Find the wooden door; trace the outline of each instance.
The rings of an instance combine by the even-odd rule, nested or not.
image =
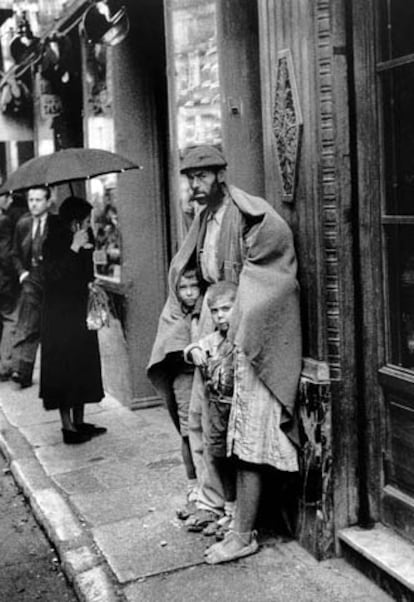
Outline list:
[[[414,5],[403,0],[387,0],[382,3],[357,1],[353,5],[358,164],[360,222],[359,226],[363,324],[361,344],[366,354],[364,370],[365,380],[365,395],[373,425],[367,433],[367,450],[371,457],[381,458],[372,477],[380,484],[378,495],[379,519],[414,541],[414,375],[414,73],[414,40],[411,29],[414,18]]]

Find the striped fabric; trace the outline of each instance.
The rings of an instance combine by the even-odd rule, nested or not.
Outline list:
[[[282,407],[278,401],[258,378],[242,351],[236,350],[235,389],[228,427],[227,440],[227,455],[235,454],[240,460],[256,464],[266,464],[282,471],[294,472],[298,470],[298,461],[296,448],[280,428]]]

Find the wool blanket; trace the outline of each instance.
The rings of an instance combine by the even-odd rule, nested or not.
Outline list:
[[[232,219],[232,223],[222,227],[227,240],[239,241],[238,249],[242,256],[242,262],[237,274],[238,288],[232,319],[228,335],[244,353],[257,375],[283,407],[282,427],[288,434],[294,424],[295,404],[301,365],[301,337],[298,283],[296,279],[297,266],[291,230],[283,219],[264,199],[250,195],[234,186],[228,186],[232,205],[240,219]],[[166,399],[171,398],[169,379],[163,366],[167,354],[181,349],[188,344],[190,335],[185,326],[176,290],[178,278],[197,251],[205,225],[207,211],[203,210],[196,217],[179,251],[172,260],[169,275],[169,294],[159,320],[158,329],[148,367],[148,375],[154,385]],[[219,268],[227,260],[218,253]]]

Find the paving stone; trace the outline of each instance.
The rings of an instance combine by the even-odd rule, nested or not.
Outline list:
[[[170,513],[165,511],[148,513],[144,519],[136,518],[119,522],[93,529],[94,539],[107,559],[113,571],[121,583],[142,578],[152,574],[175,570],[202,562],[204,550],[210,541],[202,535],[187,532],[178,519],[172,519]]]
[[[102,492],[108,488],[106,484],[101,481],[96,473],[96,469],[95,464],[87,467],[60,474],[51,475],[52,481],[67,494],[69,495],[82,493],[87,494],[95,492]]]
[[[331,602],[390,602],[391,598],[366,579],[343,562],[338,567],[337,573],[333,574],[331,568],[319,564],[311,557],[307,563],[299,562],[295,554],[290,555],[283,544],[262,549],[255,555],[230,563],[212,566],[203,564],[169,574],[157,575],[144,579],[140,579],[124,588],[124,592],[128,602],[151,602],[167,600],[171,602],[237,602],[250,602],[254,600],[262,602],[319,602],[323,600]]]
[[[165,492],[168,488],[169,503],[167,509],[167,517],[176,518],[173,508],[177,507],[183,503],[182,491],[185,486],[181,466],[176,472],[169,471],[164,475],[155,472],[151,479],[146,474],[138,486],[136,480],[130,479],[131,485],[120,488],[115,486],[108,487],[103,494],[102,490],[91,493],[85,492],[71,496],[71,501],[77,508],[81,514],[91,525],[98,526],[125,519],[135,517],[144,518],[147,513],[166,509],[165,498]]]
[[[62,443],[62,435],[60,422],[47,422],[40,424],[34,424],[21,427],[21,431],[28,441],[34,448],[44,446],[53,446]]]

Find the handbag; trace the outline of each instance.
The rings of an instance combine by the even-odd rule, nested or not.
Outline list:
[[[86,323],[88,330],[98,330],[105,326],[110,326],[110,318],[109,299],[107,293],[100,285],[95,282],[90,282],[88,286],[89,289],[88,296],[87,312]]]

